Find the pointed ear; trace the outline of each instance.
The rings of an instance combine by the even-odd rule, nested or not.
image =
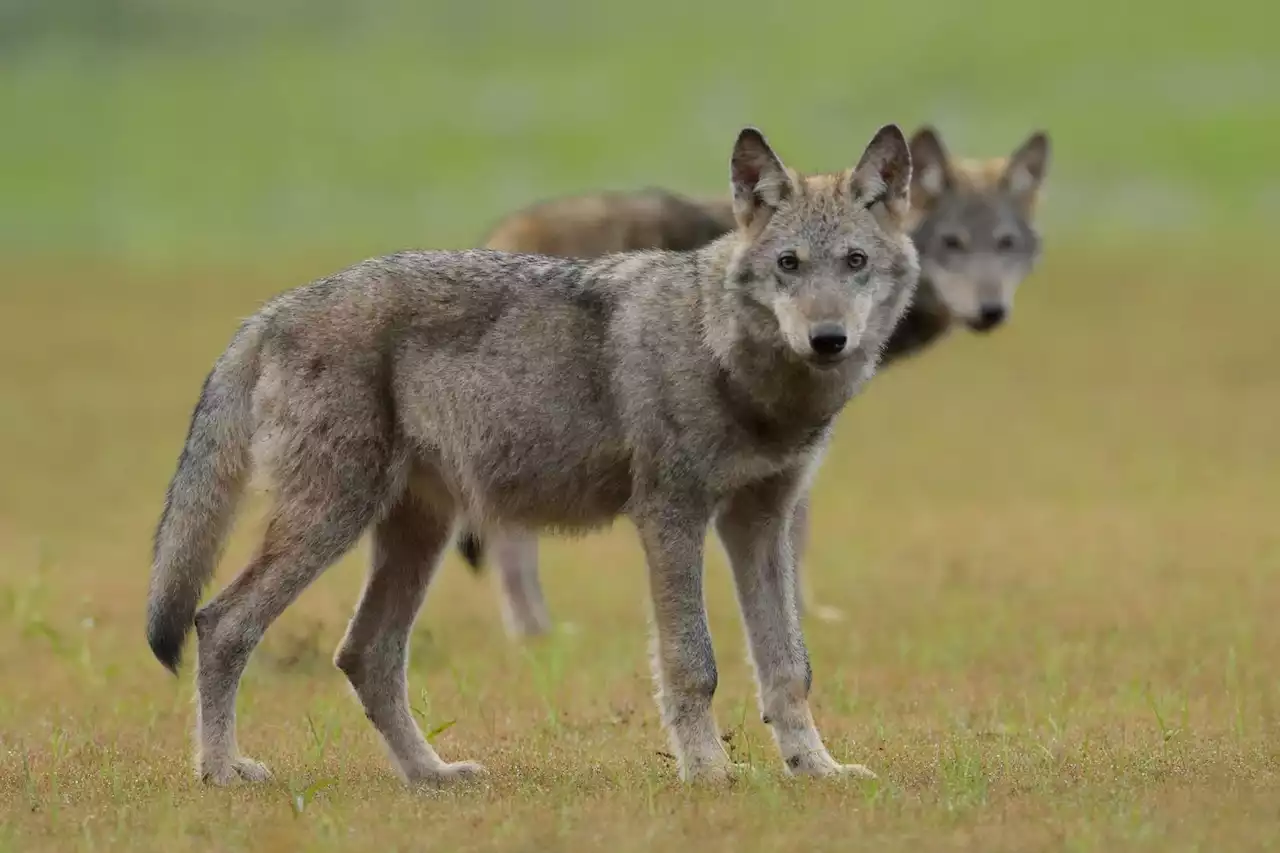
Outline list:
[[[894,123],[881,128],[871,140],[850,177],[849,188],[854,199],[869,208],[877,202],[883,202],[890,213],[901,221],[909,212],[909,193],[912,171],[911,155],[907,141],[900,128]]]
[[[916,207],[927,207],[954,185],[947,152],[937,131],[927,125],[918,129],[910,141],[913,177],[911,186],[912,202]]]
[[[734,217],[742,228],[749,227],[761,213],[773,212],[791,193],[793,188],[785,167],[769,145],[761,132],[753,127],[747,127],[740,132],[734,147],[731,160],[731,176]]]
[[[1050,149],[1049,137],[1043,132],[1036,132],[1031,136],[1011,155],[1001,180],[1001,187],[1022,203],[1029,206],[1035,199],[1047,171]]]

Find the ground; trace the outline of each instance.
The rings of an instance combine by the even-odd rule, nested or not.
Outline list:
[[[1258,268],[1167,246],[1144,252],[1056,249],[1023,291],[1012,325],[984,338],[962,332],[928,355],[885,371],[846,414],[816,490],[811,576],[820,598],[846,612],[846,622],[807,624],[815,671],[814,712],[835,756],[877,769],[878,783],[787,780],[758,714],[728,574],[715,548],[708,564],[712,625],[723,673],[715,707],[733,753],[752,770],[729,790],[687,791],[678,784],[656,719],[646,661],[644,568],[629,526],[578,541],[547,539],[544,576],[553,611],[572,628],[524,649],[505,641],[492,591],[449,557],[418,625],[410,670],[416,707],[446,759],[477,758],[492,770],[485,784],[442,794],[405,790],[330,658],[358,593],[365,548],[330,570],[272,630],[247,673],[240,705],[241,745],[276,771],[275,784],[208,791],[194,782],[189,753],[191,671],[172,678],[150,657],[142,634],[149,537],[203,370],[249,307],[281,286],[322,273],[321,263],[269,274],[203,270],[176,292],[168,275],[138,270],[12,268],[30,287],[0,322],[2,363],[20,364],[4,402],[0,532],[0,849],[50,849],[408,849],[638,849],[694,842],[704,849],[846,848],[855,839],[886,849],[1253,849],[1278,842],[1280,601],[1275,438],[1280,402],[1271,319],[1280,300]],[[224,584],[252,544],[259,507],[251,505],[215,583]]]
[[[1216,850],[1280,848],[1280,334],[1280,293],[1270,250],[1280,200],[1279,5],[1258,0],[1115,0],[849,3],[653,0],[642,4],[251,0],[70,0],[17,7],[0,25],[0,311],[0,851],[133,850],[704,850]],[[730,580],[717,548],[709,549],[709,610],[722,674],[715,709],[733,754],[752,769],[727,790],[688,790],[678,784],[651,698],[641,551],[628,524],[581,540],[546,539],[544,581],[554,615],[573,628],[523,648],[504,639],[494,591],[450,554],[418,624],[409,674],[416,708],[444,758],[482,760],[492,772],[484,784],[439,794],[405,789],[331,659],[362,582],[365,545],[327,573],[270,632],[246,674],[239,707],[241,746],[276,772],[272,785],[208,791],[193,779],[191,658],[175,679],[149,655],[142,628],[151,534],[204,375],[243,317],[270,295],[369,256],[405,248],[471,246],[499,215],[542,196],[603,187],[727,192],[729,146],[743,124],[760,126],[787,163],[806,171],[845,168],[885,121],[935,124],[959,154],[1000,155],[1042,126],[1055,145],[1043,210],[1045,262],[1021,290],[1010,325],[984,337],[963,332],[877,378],[845,414],[813,500],[812,586],[846,621],[807,623],[817,720],[835,757],[876,769],[879,782],[788,780],[759,718]],[[261,501],[250,504],[213,585],[220,589],[247,557],[260,522]]]

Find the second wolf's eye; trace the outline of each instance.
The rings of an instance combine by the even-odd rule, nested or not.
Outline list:
[[[860,271],[865,268],[868,262],[868,255],[860,250],[853,250],[847,257],[847,263],[850,269],[854,271]]]
[[[964,249],[964,240],[957,234],[949,233],[941,236],[941,242],[944,249],[951,251],[959,251]]]
[[[997,250],[1003,252],[1012,251],[1015,247],[1016,241],[1013,235],[1009,234],[1003,234],[998,237],[996,242]]]
[[[788,251],[779,255],[777,262],[780,269],[790,272],[797,270],[799,266],[799,258],[794,252]]]

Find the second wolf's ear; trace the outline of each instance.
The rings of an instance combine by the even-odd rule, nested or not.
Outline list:
[[[1043,132],[1036,132],[1025,141],[1010,157],[1001,180],[1001,185],[1008,193],[1025,206],[1031,206],[1034,202],[1047,171],[1050,149],[1049,137]]]
[[[935,129],[927,125],[918,129],[911,139],[910,146],[912,161],[912,203],[919,208],[929,206],[946,192],[953,184],[948,155],[939,135]]]
[[[791,194],[792,186],[786,168],[768,144],[762,133],[754,127],[747,127],[741,131],[736,141],[731,158],[731,179],[734,216],[741,227],[748,228],[763,213],[771,213]]]
[[[849,179],[849,190],[855,200],[868,208],[881,201],[891,215],[902,221],[909,211],[909,194],[912,172],[912,158],[906,138],[897,124],[888,124],[879,129],[868,145]]]

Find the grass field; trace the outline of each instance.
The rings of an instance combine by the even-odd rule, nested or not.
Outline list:
[[[0,42],[0,114],[20,116],[0,134],[0,850],[641,850],[1251,850],[1280,848],[1280,620],[1280,291],[1265,241],[1280,209],[1280,62],[1274,53],[1275,7],[1261,3],[949,4],[919,0],[870,8],[655,1],[633,10],[569,0],[526,6],[328,2],[298,25],[301,5],[235,2],[214,12],[193,2],[117,3],[118,21],[11,17],[31,38]],[[356,601],[366,548],[331,569],[272,629],[247,672],[239,706],[241,746],[276,771],[274,785],[206,791],[190,773],[191,668],[175,681],[150,657],[142,632],[151,530],[203,375],[242,317],[269,295],[369,255],[406,246],[466,246],[505,210],[544,194],[655,183],[704,192],[723,187],[732,135],[750,121],[800,168],[840,168],[883,121],[933,121],[965,152],[1003,152],[1041,124],[1055,135],[1043,265],[1022,291],[1011,326],[986,339],[960,333],[923,357],[886,371],[844,417],[815,494],[810,576],[820,598],[846,612],[842,624],[808,623],[818,722],[836,758],[873,766],[878,783],[787,780],[758,713],[727,570],[713,547],[707,572],[712,624],[721,669],[716,715],[748,773],[728,790],[686,790],[677,783],[650,694],[641,552],[628,525],[581,540],[545,539],[544,581],[554,614],[574,628],[524,648],[504,639],[493,592],[449,557],[418,624],[410,669],[416,707],[446,759],[480,759],[492,772],[484,785],[434,795],[404,789],[330,658]],[[259,515],[252,505],[216,578],[223,585],[252,548]]]

